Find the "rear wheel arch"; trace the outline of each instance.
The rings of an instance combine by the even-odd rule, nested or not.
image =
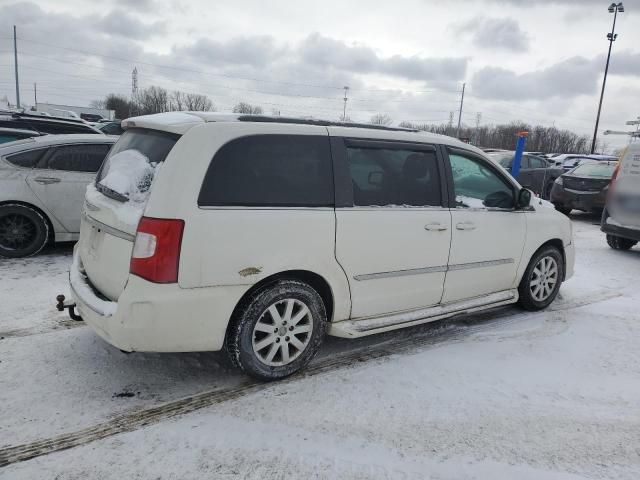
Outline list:
[[[236,316],[238,311],[245,302],[257,292],[281,280],[296,280],[304,282],[314,289],[319,294],[323,301],[327,315],[327,320],[331,322],[334,310],[334,296],[330,285],[324,277],[314,272],[307,270],[289,270],[270,275],[255,284],[240,298],[235,307],[231,317],[232,321]]]

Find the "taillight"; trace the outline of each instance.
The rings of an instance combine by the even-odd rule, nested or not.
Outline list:
[[[179,219],[166,219],[142,217],[138,226],[130,264],[130,273],[155,283],[177,283],[181,243],[184,227],[184,221]]]

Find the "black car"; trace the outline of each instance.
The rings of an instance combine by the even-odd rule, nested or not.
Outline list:
[[[588,163],[583,163],[558,178],[554,183],[551,193],[550,201],[554,204],[557,210],[568,215],[574,209],[589,212],[600,212],[604,208],[608,189],[617,162],[592,161]]]
[[[553,166],[546,159],[533,155],[525,153],[522,157],[520,170],[516,179],[522,186],[531,190],[545,199],[548,199],[555,179],[564,173],[562,168]],[[511,172],[514,156],[514,152],[503,152],[499,153],[492,153],[488,156],[495,161],[508,171]]]
[[[103,133],[80,119],[65,118],[49,116],[31,113],[26,113],[10,111],[0,111],[0,127],[35,131],[41,134],[101,134]]]

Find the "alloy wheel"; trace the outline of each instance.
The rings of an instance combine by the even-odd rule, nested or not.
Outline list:
[[[23,215],[13,213],[0,217],[0,246],[8,250],[18,250],[28,248],[35,240],[37,233],[37,228],[34,222],[29,218]]]
[[[270,366],[282,366],[291,363],[303,353],[311,340],[313,328],[313,319],[310,310],[307,305],[299,300],[290,298],[275,302],[264,311],[254,326],[252,340],[253,351],[257,358],[263,363]]]
[[[554,290],[555,287],[558,282],[558,266],[556,260],[550,256],[545,256],[538,262],[532,272],[530,280],[530,289],[532,297],[537,301],[540,302],[547,300]]]

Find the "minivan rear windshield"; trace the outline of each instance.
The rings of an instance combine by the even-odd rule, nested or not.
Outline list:
[[[179,138],[179,135],[166,132],[136,128],[125,131],[110,151],[97,175],[95,183],[97,190],[107,196],[123,202],[132,199],[132,195],[143,194],[149,190],[153,177],[153,173],[158,165],[163,162]]]

